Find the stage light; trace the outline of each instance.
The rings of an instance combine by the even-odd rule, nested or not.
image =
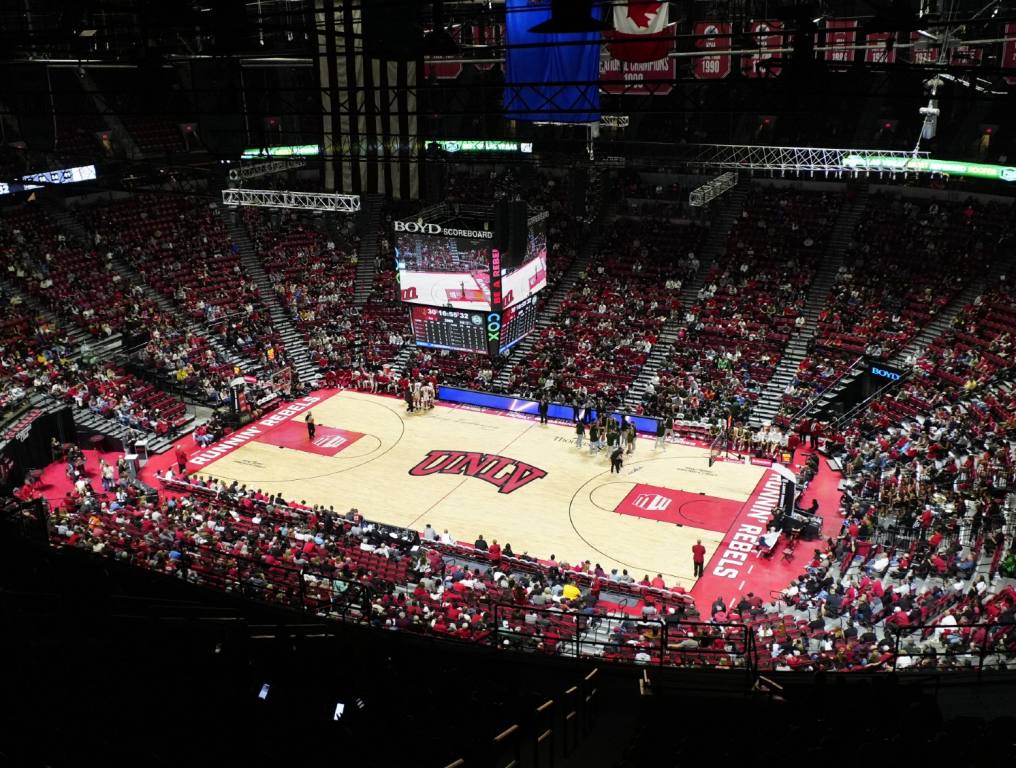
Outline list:
[[[531,27],[529,32],[548,34],[574,34],[601,31],[607,28],[605,23],[592,17],[592,0],[551,0],[551,19]]]

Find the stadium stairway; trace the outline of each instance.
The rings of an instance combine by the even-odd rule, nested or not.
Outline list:
[[[363,306],[369,300],[376,272],[376,259],[378,252],[378,240],[384,203],[384,195],[370,194],[361,196],[367,213],[361,220],[362,224],[361,229],[362,233],[358,255],[357,269],[354,290],[354,302],[356,306]]]
[[[282,339],[287,354],[293,365],[295,377],[305,383],[313,383],[319,379],[320,375],[302,336],[291,320],[288,313],[279,301],[272,284],[257,255],[246,227],[240,220],[238,213],[224,216],[231,239],[237,245],[243,270],[257,284],[261,300],[269,312],[272,324]]]
[[[683,324],[685,311],[694,305],[698,292],[701,288],[710,264],[722,254],[732,227],[740,213],[749,188],[747,184],[735,186],[723,199],[719,211],[711,225],[709,234],[699,256],[700,264],[699,270],[683,287],[681,293],[681,308],[663,327],[638,377],[631,383],[623,403],[627,409],[633,410],[640,405],[649,382],[663,368],[671,353],[679,331]]]
[[[857,194],[854,199],[842,208],[830,235],[825,257],[809,289],[804,310],[805,325],[790,337],[772,377],[763,388],[749,419],[749,425],[758,427],[775,417],[780,408],[784,391],[795,376],[800,363],[806,357],[809,346],[818,333],[817,319],[838,271],[843,262],[845,253],[867,204],[868,189],[865,183],[857,187]],[[840,379],[837,386],[843,386],[857,376],[860,371],[852,371]]]

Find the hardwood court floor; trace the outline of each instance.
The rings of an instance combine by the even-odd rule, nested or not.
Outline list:
[[[710,559],[734,513],[748,499],[766,470],[756,466],[719,462],[708,468],[707,449],[670,443],[665,451],[653,451],[653,439],[639,439],[635,454],[627,457],[621,475],[610,475],[608,458],[575,448],[573,429],[567,424],[541,425],[533,420],[440,405],[428,412],[408,414],[401,400],[344,390],[312,405],[318,430],[316,447],[307,438],[303,412],[195,471],[281,494],[290,500],[329,505],[342,513],[354,506],[371,519],[422,530],[427,522],[440,532],[447,528],[456,540],[472,542],[478,534],[545,560],[553,553],[559,561],[591,560],[609,570],[626,568],[636,579],[661,572],[667,581],[692,586],[691,546],[701,538]],[[409,474],[417,466],[441,466],[449,451],[498,455],[531,466],[536,472],[506,461],[494,477],[512,476],[520,480],[516,488],[463,474]],[[638,506],[669,505],[668,513],[640,516]],[[459,461],[483,473],[485,458],[464,456]],[[668,503],[667,490],[678,492]],[[726,502],[709,504],[708,496]],[[623,503],[628,513],[614,511]]]

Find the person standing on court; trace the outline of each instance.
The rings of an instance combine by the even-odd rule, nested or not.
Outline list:
[[[610,455],[611,465],[611,473],[620,473],[623,463],[624,450],[619,445],[615,445]]]
[[[606,437],[608,450],[609,450],[612,457],[615,447],[623,452],[624,448],[619,445],[620,441],[620,434],[615,421],[610,420]]]
[[[311,441],[315,438],[316,426],[312,412],[308,412],[307,416],[305,418],[308,433],[308,437]]]
[[[629,422],[626,427],[627,433],[627,454],[633,454],[636,446],[637,430],[633,422]]]
[[[576,437],[575,441],[577,448],[581,449],[582,447],[585,434],[585,425],[581,418],[576,423],[575,429]]]
[[[548,424],[549,402],[546,396],[541,396],[538,405],[539,423],[544,424]]]
[[[665,426],[663,418],[657,420],[656,437],[656,441],[654,449],[665,449]]]
[[[594,453],[599,450],[599,446],[598,442],[599,438],[599,425],[594,421],[590,426],[589,432],[590,448],[590,453]]]
[[[696,544],[692,547],[694,571],[694,577],[697,578],[703,576],[704,570],[704,563],[706,551],[705,547],[702,544],[701,540],[697,540]]]
[[[414,398],[412,386],[408,386],[403,389],[403,396],[405,401],[407,405],[407,411],[410,413],[414,411]]]

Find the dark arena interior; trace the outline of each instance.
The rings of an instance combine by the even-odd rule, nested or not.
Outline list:
[[[0,631],[4,663],[0,767],[244,765],[627,768],[813,760],[1000,767],[1016,757],[1016,4],[1013,0],[6,0],[0,6]]]

